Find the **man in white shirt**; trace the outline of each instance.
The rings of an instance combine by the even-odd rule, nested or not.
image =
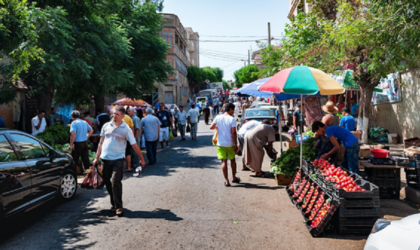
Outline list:
[[[187,119],[188,125],[192,126],[191,127],[191,131],[190,132],[192,139],[193,140],[197,140],[197,125],[199,121],[199,111],[197,111],[197,110],[194,103],[193,102],[191,109],[188,111],[187,115]]]
[[[187,113],[183,110],[183,106],[179,106],[179,110],[175,115],[175,119],[177,120],[178,124],[178,128],[179,128],[182,139],[181,140],[185,141],[185,129],[187,121]]]
[[[237,141],[236,122],[235,118],[233,116],[235,109],[235,105],[231,103],[227,104],[225,109],[225,113],[216,117],[209,129],[217,129],[218,133],[217,147],[217,151],[218,159],[222,160],[222,169],[225,180],[225,185],[226,187],[230,186],[228,175],[227,164],[228,158],[231,162],[232,174],[233,177],[232,182],[235,183],[239,183],[240,179],[236,175],[236,167],[235,154],[237,150],[237,146],[236,141]]]
[[[31,124],[32,122],[32,135],[36,136],[39,133],[43,132],[45,129],[47,125],[45,117],[45,112],[44,110],[40,110],[38,115],[33,118],[32,119]]]
[[[167,111],[171,111],[171,104],[168,103],[170,102],[166,102],[165,107],[169,110]]]
[[[238,146],[242,156],[243,152],[243,149],[245,136],[247,132],[256,126],[260,124],[260,122],[255,120],[250,120],[252,121],[247,122],[241,126],[240,130],[238,132],[238,139],[239,143]],[[242,166],[242,171],[249,171],[250,169],[246,167],[244,158],[242,158],[243,168]]]

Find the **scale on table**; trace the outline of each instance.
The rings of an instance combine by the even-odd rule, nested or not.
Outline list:
[[[372,155],[371,155],[367,157],[369,162],[374,165],[396,165],[396,161],[390,158],[379,158],[375,157]]]

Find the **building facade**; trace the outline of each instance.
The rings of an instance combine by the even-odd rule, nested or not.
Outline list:
[[[300,13],[309,13],[311,9],[311,4],[306,1],[308,0],[288,0],[289,2],[289,11],[288,18],[290,19],[299,14]]]
[[[168,75],[166,82],[160,83],[155,83],[158,90],[158,96],[157,101],[162,102],[176,103],[176,104],[181,105],[186,104],[190,93],[187,75],[187,67],[191,65],[198,65],[199,61],[198,48],[199,48],[198,33],[193,31],[192,28],[184,28],[178,17],[174,14],[162,14],[164,19],[163,28],[161,32],[161,36],[170,47],[167,57],[167,61],[174,69],[173,75]]]

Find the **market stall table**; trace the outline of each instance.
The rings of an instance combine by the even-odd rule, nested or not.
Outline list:
[[[376,165],[371,163],[367,161],[360,161],[359,164],[364,167],[367,179],[371,182],[378,186],[380,190],[380,197],[383,198],[399,199],[399,195],[401,186],[401,168],[411,168],[406,166],[388,165]]]

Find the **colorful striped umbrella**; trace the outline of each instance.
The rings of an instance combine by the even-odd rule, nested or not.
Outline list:
[[[260,86],[258,90],[268,92],[292,94],[313,95],[319,93],[322,95],[331,95],[344,93],[345,89],[329,75],[322,71],[317,69],[305,66],[298,66],[286,69],[285,69],[277,73],[269,80]]]

